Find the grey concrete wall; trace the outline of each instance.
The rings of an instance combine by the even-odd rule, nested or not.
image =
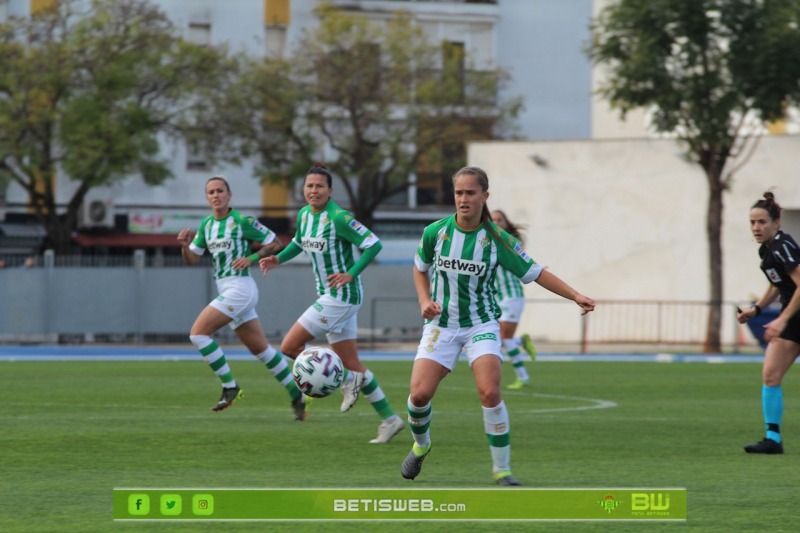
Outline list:
[[[0,342],[51,341],[71,335],[76,339],[99,340],[118,338],[140,340],[148,336],[187,336],[193,322],[200,310],[216,296],[216,290],[208,268],[7,268],[0,271]],[[367,337],[373,329],[380,334],[417,336],[421,322],[409,265],[376,266],[367,269],[363,276],[367,296],[359,315],[359,327]],[[257,311],[268,337],[281,337],[316,297],[313,285],[313,275],[308,265],[289,265],[270,272],[268,278],[254,273],[261,292]]]

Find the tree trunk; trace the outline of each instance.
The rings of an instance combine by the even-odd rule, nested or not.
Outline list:
[[[72,228],[55,214],[45,216],[45,226],[47,235],[45,241],[44,248],[51,249],[58,255],[69,254],[72,248]]]
[[[719,353],[721,349],[721,318],[723,294],[723,271],[722,238],[723,193],[725,188],[721,176],[721,164],[712,165],[705,168],[709,186],[709,193],[707,211],[707,235],[709,251],[710,298],[706,337],[704,348],[704,353]]]

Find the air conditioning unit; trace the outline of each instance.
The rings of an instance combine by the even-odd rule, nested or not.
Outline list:
[[[115,210],[112,198],[85,198],[79,212],[79,226],[82,228],[112,228],[115,224]]]

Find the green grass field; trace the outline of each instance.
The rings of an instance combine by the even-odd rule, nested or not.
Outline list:
[[[759,364],[558,363],[540,361],[531,366],[536,386],[504,394],[511,415],[512,467],[515,475],[528,487],[687,487],[689,520],[685,523],[579,523],[573,522],[479,523],[282,523],[112,522],[112,488],[265,487],[492,488],[490,459],[472,376],[464,362],[444,381],[434,401],[432,432],[434,449],[416,481],[402,480],[398,469],[412,442],[408,432],[385,445],[368,444],[380,421],[363,398],[349,414],[338,413],[340,395],[316,401],[306,422],[293,422],[288,396],[256,361],[232,361],[232,368],[245,393],[244,399],[222,414],[209,410],[219,395],[219,383],[203,362],[0,362],[0,383],[3,393],[0,427],[1,467],[0,531],[336,531],[468,531],[660,531],[686,527],[698,531],[797,531],[800,525],[794,505],[800,480],[800,374],[790,371],[784,384],[786,413],[784,419],[787,453],[782,456],[748,456],[741,445],[762,438]],[[411,362],[369,362],[396,410],[404,415]],[[504,368],[506,383],[512,382],[511,366]]]

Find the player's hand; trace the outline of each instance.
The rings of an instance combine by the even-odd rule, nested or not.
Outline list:
[[[245,257],[241,257],[234,260],[231,264],[234,270],[242,270],[248,268],[250,265],[250,260]]]
[[[778,338],[786,326],[787,319],[779,317],[771,321],[765,325],[764,339],[769,342],[773,339]]]
[[[184,228],[178,233],[177,240],[183,247],[188,246],[194,238],[194,232],[189,228]]]
[[[265,257],[259,260],[258,264],[264,276],[266,276],[270,270],[278,266],[279,261],[276,255],[270,255],[272,256]]]
[[[740,325],[745,323],[757,315],[756,309],[752,308],[745,310],[740,309],[742,308],[737,307],[737,320]]]
[[[583,310],[582,315],[584,315],[594,310],[596,305],[594,300],[588,297],[581,294],[578,294],[575,299],[576,304],[580,306]]]
[[[421,305],[421,311],[422,317],[426,320],[431,320],[442,313],[442,309],[439,303],[433,301],[429,301]]]
[[[353,278],[350,274],[346,273],[337,273],[329,275],[327,279],[330,287],[338,289],[347,284],[353,282]]]

